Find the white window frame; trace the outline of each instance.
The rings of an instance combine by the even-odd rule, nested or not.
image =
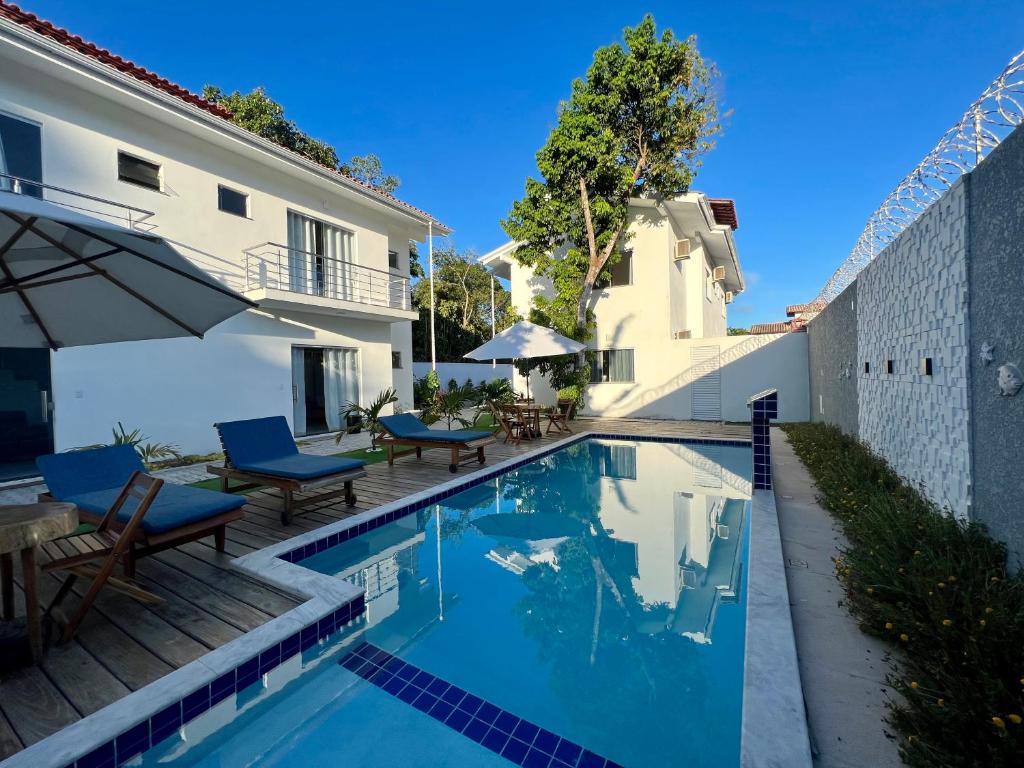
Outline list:
[[[602,377],[597,381],[590,380],[589,385],[604,384],[634,384],[636,381],[636,351],[634,347],[624,347],[620,348],[609,348],[592,350],[596,356],[596,366]],[[618,352],[625,352],[627,351],[632,354],[632,378],[628,380],[612,380],[607,377],[607,372],[604,368],[603,361],[603,357],[604,353]]]

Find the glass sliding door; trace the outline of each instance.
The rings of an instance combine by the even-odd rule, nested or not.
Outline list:
[[[0,482],[38,475],[34,462],[38,456],[53,453],[50,351],[46,349],[26,349],[0,348]]]
[[[22,193],[42,198],[42,187],[17,181],[11,177],[42,182],[41,129],[37,125],[4,113],[0,112],[0,191],[12,191],[17,185]]]
[[[302,293],[332,298],[355,299],[351,259],[353,255],[353,233],[316,219],[289,211],[287,217],[289,290]]]
[[[359,402],[359,382],[358,351],[354,349],[309,347],[293,347],[292,358],[294,429],[296,435],[308,435],[336,431],[342,428],[341,412],[349,402]]]

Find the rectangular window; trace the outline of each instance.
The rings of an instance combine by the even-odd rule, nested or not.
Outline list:
[[[866,361],[864,363],[864,373],[869,375],[870,371],[870,363]]]
[[[288,210],[287,217],[288,273],[290,290],[304,293],[348,300],[354,300],[358,295],[358,279],[352,264],[354,252],[354,233]]]
[[[920,359],[920,374],[927,376],[933,376],[933,363],[932,358],[928,357]]]
[[[118,166],[118,179],[123,181],[159,191],[161,190],[161,165],[150,162],[119,151],[117,156]]]
[[[37,125],[0,113],[0,175],[0,191],[12,191],[17,188],[21,193],[41,198],[43,188],[17,180],[42,181],[41,129]]]
[[[591,368],[591,383],[612,382],[634,382],[634,350],[629,349],[621,350],[602,350],[595,353]]]
[[[637,479],[636,449],[634,446],[614,445],[599,445],[598,450],[599,474],[604,477],[619,479]]]
[[[894,361],[890,359],[886,361],[886,372],[890,375],[894,374]]]
[[[602,289],[612,287],[623,286],[632,284],[632,261],[633,251],[630,249],[622,252],[620,259],[616,264],[608,268],[609,274],[608,279],[599,279],[595,285],[596,288]]]
[[[389,268],[395,270],[399,269],[399,255],[397,251],[389,250],[388,253],[388,262]]]
[[[400,351],[392,351],[391,355],[392,357],[392,369],[402,369],[402,359]]]
[[[241,217],[248,217],[249,213],[249,195],[222,185],[218,185],[218,206],[219,210]]]

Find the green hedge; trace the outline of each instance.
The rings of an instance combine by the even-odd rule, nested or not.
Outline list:
[[[890,720],[899,733],[901,757],[910,766],[1024,766],[1024,577],[1008,575],[1006,549],[988,535],[983,526],[955,521],[902,481],[885,463],[858,442],[825,425],[795,424],[783,426],[797,453],[815,479],[822,505],[839,519],[850,544],[836,562],[836,572],[847,593],[847,604],[866,632],[884,638],[900,649],[889,681],[900,695],[889,702]]]

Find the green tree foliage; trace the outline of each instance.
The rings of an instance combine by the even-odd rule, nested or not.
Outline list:
[[[400,180],[397,176],[385,174],[380,159],[374,154],[370,153],[365,155],[355,155],[346,163],[342,163],[339,168],[341,172],[363,183],[374,187],[386,193],[391,194],[400,186]]]
[[[729,327],[727,330],[727,335],[732,336],[744,335],[748,335],[751,333],[748,329],[736,327]]]
[[[353,156],[348,162],[339,164],[339,155],[334,146],[310,136],[298,128],[294,121],[287,119],[282,105],[272,99],[261,86],[246,94],[236,91],[229,93],[214,85],[205,85],[202,94],[203,98],[230,111],[234,123],[258,135],[330,169],[339,171],[361,182],[378,188],[391,195],[401,183],[397,176],[384,174],[380,158],[371,153]]]
[[[465,362],[463,355],[491,338],[491,275],[476,259],[475,254],[448,248],[434,252],[434,292],[437,306],[435,319],[438,361]],[[414,358],[429,359],[429,315],[431,304],[429,279],[422,279],[412,288],[413,302],[420,312],[420,319],[414,323],[413,334]],[[494,284],[496,330],[500,332],[515,322],[518,318],[511,304],[511,295],[499,282]]]
[[[557,124],[536,157],[541,179],[528,178],[524,196],[514,204],[502,227],[519,245],[513,254],[517,261],[553,283],[555,298],[537,297],[531,319],[586,342],[591,334],[591,303],[594,285],[618,260],[628,236],[627,221],[629,198],[644,196],[675,196],[687,190],[703,153],[709,150],[720,124],[712,86],[713,70],[700,56],[694,38],[678,40],[670,29],[658,34],[653,16],[647,15],[637,27],[624,29],[624,44],[616,43],[597,50],[585,78],[574,81],[570,98],[561,105]],[[572,384],[571,369],[551,378],[556,385]],[[554,360],[540,367],[568,367],[566,361]],[[571,368],[584,368],[582,355]]]

